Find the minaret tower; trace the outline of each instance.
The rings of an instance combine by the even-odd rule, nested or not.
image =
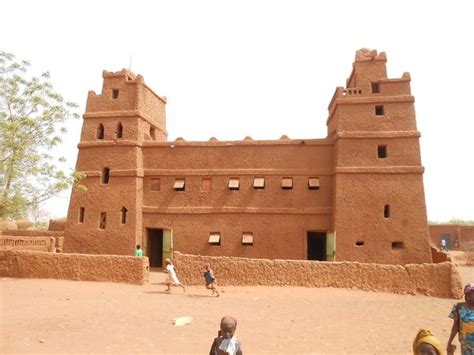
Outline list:
[[[336,260],[350,260],[391,263],[396,264],[431,262],[423,182],[424,169],[421,164],[419,140],[420,136],[416,126],[414,100],[410,88],[410,75],[406,72],[400,79],[387,79],[385,53],[363,49],[357,51],[352,73],[347,81],[346,88],[338,87],[329,106],[328,136],[335,138],[334,197],[333,227],[336,234],[337,245]]]
[[[65,231],[64,250],[68,252],[132,255],[136,244],[142,244],[143,165],[142,148],[146,141],[167,141],[165,110],[166,98],[158,96],[145,84],[142,76],[137,76],[130,71],[124,69],[115,73],[104,71],[102,92],[98,96],[94,91],[89,91],[81,135],[76,171],[84,172],[87,177],[81,182],[88,190],[73,189],[71,197]]]

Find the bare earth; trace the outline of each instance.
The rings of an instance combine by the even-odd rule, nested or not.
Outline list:
[[[5,278],[0,281],[1,293],[1,334],[0,353],[154,353],[207,354],[218,329],[220,318],[229,313],[238,319],[237,335],[241,340],[245,354],[283,354],[364,353],[369,354],[410,353],[412,340],[419,328],[429,328],[446,344],[452,322],[447,316],[452,306],[457,300],[329,288],[277,287],[221,287],[221,298],[211,297],[210,292],[203,287],[189,287],[184,295],[180,288],[173,288],[171,294],[166,294],[161,283],[166,275],[152,272],[150,284],[143,286],[103,283],[50,280]],[[460,267],[464,283],[474,280],[474,267]],[[193,323],[180,327],[173,325],[172,318],[191,315]]]

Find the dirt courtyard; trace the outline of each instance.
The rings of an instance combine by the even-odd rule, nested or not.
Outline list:
[[[276,287],[220,287],[221,297],[211,297],[210,292],[203,287],[188,287],[186,293],[175,287],[170,295],[164,292],[165,287],[161,283],[166,275],[152,272],[150,284],[142,286],[107,283],[1,278],[1,338],[0,353],[152,353],[207,354],[218,329],[220,318],[227,314],[234,315],[238,320],[237,334],[245,354],[325,354],[355,353],[374,354],[410,353],[412,340],[419,328],[430,328],[445,345],[452,322],[447,316],[452,306],[458,300],[330,288]],[[464,283],[474,280],[474,267],[459,267]],[[191,315],[193,323],[180,327],[173,325],[172,318]]]

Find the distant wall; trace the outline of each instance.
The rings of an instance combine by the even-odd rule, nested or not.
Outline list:
[[[51,219],[49,220],[48,231],[64,231],[66,223],[66,221],[64,220],[57,220]]]
[[[5,236],[0,236],[0,250],[8,250],[12,249],[17,250],[26,250],[48,252],[55,252],[55,238],[51,237],[27,237]]]
[[[65,234],[64,233],[63,231],[51,231],[31,230],[0,230],[0,235],[9,236],[14,236],[35,237],[46,237],[44,236],[53,237],[61,237]]]
[[[27,251],[22,251],[0,250],[0,277],[59,279],[83,281],[92,281],[124,283],[141,285],[147,283],[149,278],[149,262],[147,257],[120,256],[106,255],[64,254]]]
[[[202,271],[206,262],[210,263],[216,275],[218,284],[227,286],[231,285],[248,286],[264,285],[271,286],[294,286],[317,287],[354,288],[365,290],[389,292],[401,294],[419,294],[447,298],[459,298],[463,296],[461,279],[455,265],[449,262],[434,264],[425,264],[389,265],[352,262],[319,262],[300,260],[280,260],[254,259],[231,257],[212,257],[188,255],[176,252],[174,261],[178,271],[178,275],[185,285],[199,285],[204,283]]]
[[[451,249],[457,250],[474,251],[474,226],[461,225],[451,224],[441,224],[437,225],[429,225],[430,238],[432,243],[433,244],[439,247],[441,240],[443,236],[449,236],[451,243]]]

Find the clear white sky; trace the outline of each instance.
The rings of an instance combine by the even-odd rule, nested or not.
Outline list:
[[[326,136],[327,107],[336,87],[345,85],[357,49],[365,47],[387,52],[389,77],[398,78],[406,71],[411,73],[418,127],[420,132],[426,201],[429,220],[446,221],[452,218],[474,219],[474,116],[473,112],[474,50],[473,5],[468,1],[296,1],[242,1],[138,1],[43,1],[5,0],[0,2],[0,48],[32,63],[33,71],[49,70],[56,89],[67,99],[78,103],[83,114],[88,90],[101,91],[102,70],[116,71],[130,66],[135,73],[144,75],[146,83],[159,94],[168,97],[167,124],[170,141],[180,136],[188,140],[208,140],[212,135],[221,140],[240,140],[248,135],[255,139],[277,139],[284,134],[292,138],[322,138]],[[69,132],[60,149],[71,169],[75,163],[82,120],[69,123]],[[69,198],[69,191],[46,205],[52,217],[66,216]]]

